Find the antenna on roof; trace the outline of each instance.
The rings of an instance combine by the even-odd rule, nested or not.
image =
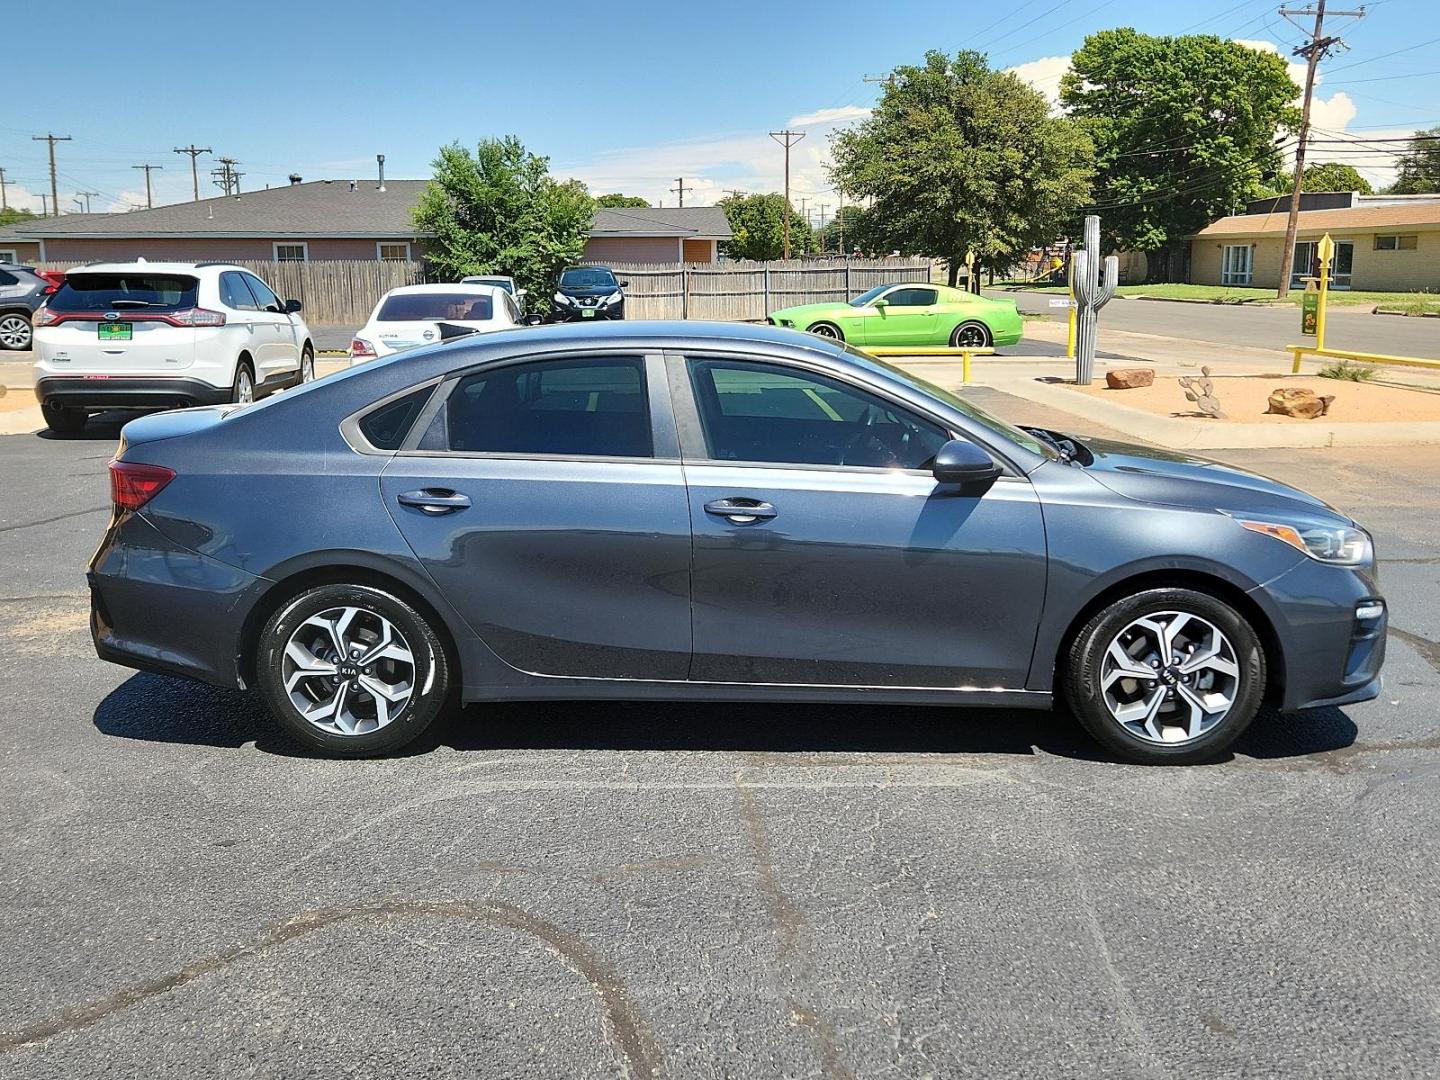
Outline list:
[[[377,190],[381,192],[386,191],[384,170],[385,158],[385,154],[377,154],[378,176],[378,185]]]
[[[358,181],[352,178],[349,182],[349,191],[354,192],[358,190]]]

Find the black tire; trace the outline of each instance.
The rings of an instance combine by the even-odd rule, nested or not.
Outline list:
[[[986,324],[973,320],[969,320],[957,326],[952,332],[950,340],[950,348],[987,348],[993,345],[993,335]],[[979,343],[972,341],[961,341],[965,337],[974,338],[978,331]]]
[[[42,416],[48,428],[57,435],[68,436],[80,433],[84,428],[89,416],[84,410],[63,408],[47,403],[42,403],[41,408]]]
[[[842,330],[832,322],[819,322],[809,327],[807,331],[820,337],[843,342],[845,340]]]
[[[248,360],[242,359],[236,364],[236,372],[230,399],[231,403],[238,404],[249,402],[253,403],[257,398],[257,390],[253,368]],[[245,392],[248,379],[248,396]]]
[[[0,349],[11,351],[24,351],[33,348],[33,325],[32,318],[27,312],[10,311],[0,314]]]
[[[417,739],[445,709],[451,690],[451,669],[441,638],[428,619],[407,602],[377,587],[336,583],[312,588],[281,606],[260,632],[255,655],[258,689],[268,709],[287,733],[306,747],[330,756],[348,758],[372,757],[393,752]],[[312,617],[335,608],[355,608],[387,619],[403,638],[413,659],[412,691],[402,707],[384,726],[357,735],[328,731],[303,717],[286,690],[283,669],[285,651],[292,638]]]
[[[1139,764],[1188,764],[1213,760],[1222,754],[1249,726],[1263,702],[1266,684],[1266,658],[1255,628],[1231,606],[1209,594],[1185,588],[1154,588],[1117,600],[1092,616],[1071,640],[1061,676],[1063,693],[1079,723],[1095,740],[1123,760]],[[1101,690],[1101,667],[1110,645],[1134,620],[1165,611],[1193,615],[1209,622],[1229,639],[1238,673],[1229,711],[1209,728],[1193,739],[1172,744],[1151,741],[1132,732],[1111,714]]]
[[[303,346],[299,374],[301,386],[315,379],[313,346],[308,342]]]

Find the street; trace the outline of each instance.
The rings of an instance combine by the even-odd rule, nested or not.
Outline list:
[[[591,703],[471,707],[401,758],[347,763],[304,757],[276,732],[253,696],[115,668],[94,658],[83,569],[109,514],[106,468],[119,425],[94,422],[83,439],[0,436],[0,755],[0,905],[0,1077],[392,1076],[949,1077],[1435,1076],[1440,1055],[1440,554],[1440,463],[1432,449],[1225,451],[1224,458],[1318,492],[1374,530],[1393,621],[1384,695],[1374,703],[1286,718],[1263,713],[1231,759],[1209,767],[1147,769],[1108,763],[1064,715],[884,707]],[[973,400],[1009,419],[1075,430],[1077,420],[982,387]],[[1104,313],[1116,325],[1171,305],[1123,302]],[[1216,307],[1213,322],[1284,314]],[[1382,320],[1433,333],[1431,320]]]

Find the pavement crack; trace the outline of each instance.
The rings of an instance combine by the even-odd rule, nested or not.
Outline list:
[[[103,506],[58,515],[33,521],[4,526],[0,526],[0,534],[39,526],[80,516],[101,512],[110,512],[112,507],[108,504]]]
[[[391,901],[307,910],[271,926],[249,942],[203,957],[167,974],[130,985],[104,997],[10,1032],[0,1032],[0,1054],[59,1035],[82,1030],[148,999],[169,992],[240,961],[336,924],[371,919],[454,918],[522,932],[537,938],[561,963],[588,981],[599,998],[612,1041],[628,1063],[628,1075],[636,1080],[652,1080],[663,1075],[663,1055],[620,978],[585,944],[565,930],[517,906],[495,901]]]

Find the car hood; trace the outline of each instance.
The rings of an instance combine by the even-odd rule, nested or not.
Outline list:
[[[820,317],[838,317],[854,313],[858,310],[847,304],[831,303],[816,303],[818,304],[801,305],[780,309],[772,313],[774,319],[785,319],[799,324]]]
[[[1087,474],[1115,493],[1138,502],[1259,514],[1303,514],[1306,518],[1350,522],[1350,518],[1319,498],[1301,490],[1247,470],[1179,452],[1100,439],[1067,435],[1089,452],[1090,461],[1084,463]]]
[[[609,286],[557,286],[557,293],[576,298],[598,296],[606,296],[621,290],[618,284]]]

